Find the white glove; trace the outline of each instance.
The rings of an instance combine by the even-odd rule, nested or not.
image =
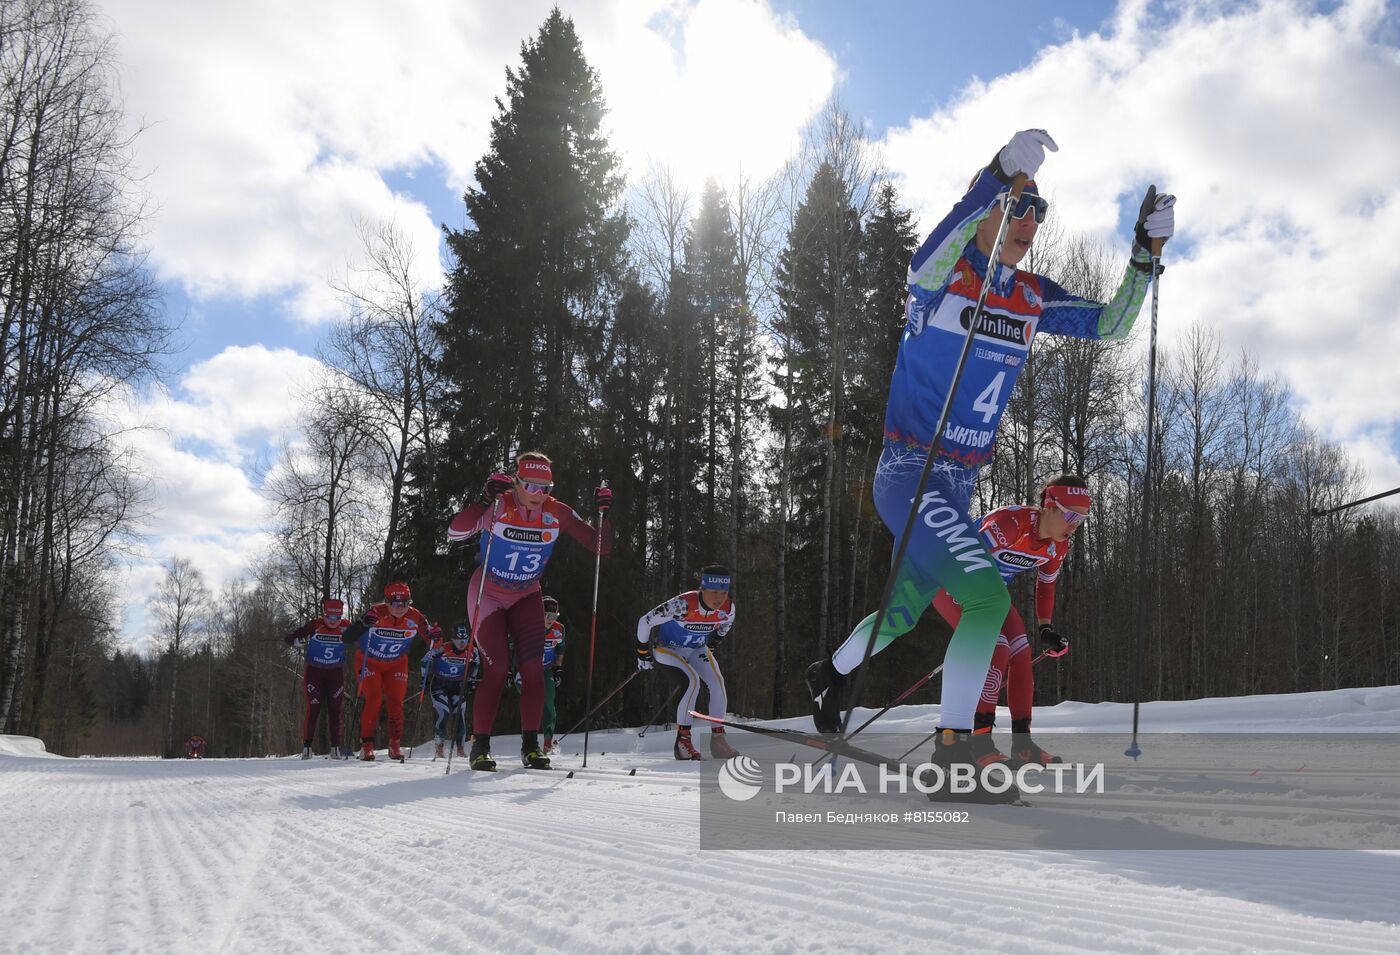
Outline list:
[[[1169,239],[1174,233],[1174,205],[1177,199],[1174,195],[1155,192],[1155,186],[1149,189],[1140,209],[1139,219],[1135,232],[1135,237],[1140,245],[1150,249],[1150,238]]]
[[[1034,178],[1045,157],[1045,150],[1058,151],[1058,146],[1047,131],[1040,129],[1031,129],[1016,132],[1007,145],[1000,150],[997,156],[997,163],[1006,177],[1013,177],[1023,172],[1028,178]]]

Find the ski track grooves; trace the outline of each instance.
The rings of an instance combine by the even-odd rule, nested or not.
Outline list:
[[[368,764],[289,760],[0,760],[0,821],[8,835],[3,869],[22,873],[20,891],[0,894],[0,916],[11,929],[0,951],[202,952],[357,951],[424,953],[447,951],[766,952],[960,951],[1049,953],[1392,952],[1400,950],[1400,902],[1391,897],[1400,854],[1257,851],[1136,852],[964,851],[698,852],[698,777],[663,754],[617,753],[569,780],[565,772],[452,773],[427,760]]]

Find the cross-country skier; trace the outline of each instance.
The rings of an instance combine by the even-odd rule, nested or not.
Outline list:
[[[456,625],[451,641],[436,642],[424,657],[421,664],[422,678],[435,712],[434,737],[435,758],[444,758],[447,727],[455,714],[456,720],[454,739],[456,755],[465,757],[464,741],[466,732],[467,678],[471,660],[467,655],[470,636],[469,627],[464,623]]]
[[[541,728],[545,755],[554,750],[555,744],[553,739],[557,716],[556,698],[559,686],[562,682],[565,645],[565,629],[559,618],[560,614],[559,601],[553,597],[547,596],[542,599],[547,629],[541,666],[545,669],[544,702]]]
[[[1000,199],[1018,174],[1034,177],[1054,141],[1043,129],[1016,132],[917,250],[909,268],[905,328],[898,351],[886,412],[884,443],[874,483],[874,500],[882,520],[899,539],[913,505],[918,510],[880,630],[892,637],[909,632],[940,589],[946,589],[963,611],[945,656],[940,727],[933,758],[939,765],[970,764],[993,749],[989,733],[973,734],[974,714],[1000,629],[1010,608],[1010,596],[995,563],[967,515],[978,468],[991,457],[998,424],[1037,331],[1094,339],[1122,339],[1129,334],[1152,280],[1151,239],[1168,239],[1174,231],[1174,197],[1149,190],[1139,210],[1130,260],[1115,295],[1104,305],[1071,294],[1050,279],[1015,268],[1027,254],[1049,206],[1031,181],[1015,204],[986,302],[928,481],[917,503],[914,497],[953,378],[1003,217]],[[817,707],[825,706],[830,695],[842,709],[847,675],[826,659],[811,665],[806,676]],[[854,636],[862,651],[876,620],[873,613],[857,626]],[[1000,797],[976,789],[968,799],[1019,798],[1013,787]]]
[[[323,601],[322,614],[285,636],[285,642],[305,649],[305,664],[303,668],[303,682],[306,704],[302,729],[303,747],[301,759],[311,759],[312,747],[321,708],[325,707],[332,759],[343,759],[341,713],[343,698],[345,648],[341,638],[349,622],[344,619],[344,602],[331,598]]]
[[[517,458],[515,476],[494,472],[486,481],[480,498],[454,517],[447,532],[450,540],[463,540],[481,533],[481,563],[472,576],[467,593],[467,607],[475,625],[475,637],[483,665],[482,678],[473,700],[473,735],[470,764],[474,769],[495,770],[490,748],[492,730],[509,667],[508,635],[515,636],[515,664],[521,675],[520,715],[522,728],[521,761],[528,768],[549,768],[549,761],[540,749],[539,736],[545,694],[543,656],[547,631],[539,581],[562,532],[593,552],[610,553],[614,533],[607,516],[613,492],[605,486],[594,491],[594,504],[601,517],[597,530],[569,507],[550,496],[554,481],[550,458],[539,452],[526,452]],[[478,589],[484,581],[479,610],[476,605]]]
[[[1065,473],[1051,479],[1041,490],[1040,506],[1008,506],[991,511],[978,525],[984,541],[1007,583],[1020,573],[1036,569],[1035,606],[1041,650],[1056,658],[1068,652],[1069,642],[1052,626],[1057,580],[1073,537],[1090,511],[1091,496],[1083,478]],[[1013,605],[1003,625],[974,718],[974,729],[991,731],[1002,685],[1006,686],[1013,733],[1011,756],[1014,762],[1047,764],[1062,761],[1039,747],[1030,736],[1034,682],[1032,670],[1033,656],[1021,614]],[[956,629],[962,611],[945,589],[940,591],[933,604],[943,618]]]
[[[388,758],[403,761],[400,747],[404,727],[403,704],[408,682],[408,655],[414,639],[418,637],[431,644],[430,624],[420,611],[411,606],[411,592],[407,583],[395,580],[384,587],[385,601],[370,608],[360,619],[347,628],[341,640],[346,643],[357,643],[356,671],[364,701],[360,727],[362,750],[360,759],[374,761],[374,738],[382,702],[387,704],[389,741]]]
[[[729,635],[737,613],[731,596],[732,574],[723,565],[713,564],[701,569],[697,589],[680,594],[647,612],[637,621],[638,667],[648,671],[656,662],[679,669],[687,679],[687,686],[677,705],[677,734],[673,749],[676,760],[698,760],[703,758],[694,746],[691,735],[691,711],[695,709],[701,682],[707,687],[709,698],[708,715],[725,718],[727,698],[723,676],[712,652]],[[724,726],[715,725],[711,730],[709,751],[713,758],[727,759],[739,754],[726,740]]]
[[[206,745],[206,741],[200,736],[194,735],[187,740],[186,749],[186,758],[202,759],[204,749]]]

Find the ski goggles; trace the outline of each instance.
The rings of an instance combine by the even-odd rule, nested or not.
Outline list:
[[[391,606],[407,606],[410,601],[407,596],[395,595],[387,599],[387,603]]]
[[[1020,220],[1033,210],[1036,223],[1043,223],[1047,215],[1049,204],[1047,200],[1033,193],[1023,191],[1012,207],[1011,218]]]
[[[524,492],[534,494],[539,493],[548,494],[553,488],[553,483],[539,483],[524,481],[517,479],[517,483]]]
[[[1072,528],[1078,526],[1087,516],[1087,515],[1067,508],[1058,501],[1051,498],[1049,503],[1054,505],[1061,515],[1067,527]]]

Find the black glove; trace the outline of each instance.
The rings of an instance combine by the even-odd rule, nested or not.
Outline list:
[[[712,650],[717,649],[726,638],[728,634],[713,633],[707,641],[707,649]]]
[[[654,664],[654,658],[650,644],[639,644],[637,651],[637,665],[639,670],[651,670]]]
[[[557,666],[550,669],[555,686],[557,687],[562,684],[563,675],[562,666]]]
[[[1069,642],[1067,638],[1056,632],[1051,624],[1041,624],[1039,630],[1039,635],[1044,652],[1051,657],[1060,657],[1067,653],[1069,648]]]
[[[1174,234],[1174,205],[1176,197],[1169,194],[1158,194],[1155,185],[1150,185],[1144,197],[1135,226],[1132,265],[1140,271],[1151,272],[1151,248],[1153,239],[1160,239],[1164,242]],[[1161,275],[1165,268],[1159,261],[1156,275]]]
[[[480,503],[490,507],[498,497],[511,489],[513,482],[509,476],[500,472],[495,472],[489,476],[484,485],[480,499]]]

